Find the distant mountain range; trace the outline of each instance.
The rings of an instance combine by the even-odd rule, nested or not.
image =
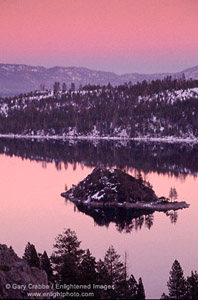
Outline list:
[[[107,72],[101,71],[91,70],[87,68],[79,67],[57,67],[48,68],[37,66],[32,66],[21,64],[0,64],[0,96],[9,96],[16,95],[22,93],[31,91],[38,90],[41,84],[45,84],[45,87],[48,89],[52,88],[55,81],[62,83],[65,82],[69,88],[71,83],[74,82],[77,88],[81,84],[82,86],[88,84],[96,84],[105,85],[109,83],[114,86],[127,82],[131,81],[133,83],[140,82],[144,80],[150,81],[152,80],[161,79],[167,76],[172,76],[172,78],[179,78],[184,74],[187,79],[198,79],[198,66],[187,69],[180,72],[172,73],[166,73],[146,74],[134,73],[119,75],[115,73],[111,72]]]

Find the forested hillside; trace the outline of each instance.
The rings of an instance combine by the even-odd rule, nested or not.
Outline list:
[[[68,91],[65,84],[60,90],[60,83],[55,83],[53,91],[44,91],[25,94],[15,97],[0,99],[0,133],[3,134],[44,135],[79,136],[106,136],[126,138],[133,137],[164,137],[171,136],[183,138],[193,138],[198,137],[198,80],[186,80],[184,78],[172,80],[170,76],[162,80],[158,80],[148,83],[145,81],[132,85],[130,82],[113,88],[109,83],[107,86],[96,86],[88,85],[75,90],[74,83]]]

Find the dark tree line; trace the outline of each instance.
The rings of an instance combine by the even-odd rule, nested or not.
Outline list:
[[[90,292],[90,290],[94,292],[94,297],[89,299],[136,299],[140,300],[145,299],[145,292],[141,277],[137,282],[133,275],[128,275],[126,256],[124,262],[120,260],[120,254],[119,256],[112,245],[105,253],[104,260],[100,259],[96,262],[96,258],[91,254],[90,249],[84,250],[80,247],[81,243],[78,239],[75,232],[70,229],[66,229],[63,233],[58,235],[55,241],[54,250],[50,258],[48,256],[45,250],[43,254],[38,254],[33,244],[28,243],[25,248],[23,259],[32,267],[36,267],[45,270],[48,276],[49,281],[59,286],[59,291],[67,291],[67,285],[83,285],[88,288],[83,290],[85,292]],[[176,299],[191,300],[198,299],[198,275],[197,271],[192,271],[190,275],[185,278],[182,268],[179,262],[175,260],[170,271],[170,276],[167,283],[168,291],[168,296],[164,293],[162,294],[161,299]],[[108,286],[113,288],[93,289],[93,285],[102,286]],[[71,287],[70,292],[77,290]]]
[[[164,292],[161,298],[162,299],[183,299],[183,300],[187,299],[191,299],[193,300],[198,299],[198,275],[197,271],[193,272],[192,270],[191,275],[186,278],[184,276],[183,271],[180,264],[177,260],[175,260],[172,266],[169,279],[167,283],[169,293],[167,296]]]
[[[45,251],[42,255],[37,253],[34,245],[28,243],[25,249],[24,255],[23,257],[31,267],[38,267],[46,271],[49,281],[53,282],[55,287],[57,283],[60,289],[61,286],[61,291],[67,291],[67,286],[71,284],[80,285],[84,285],[85,287],[84,292],[88,292],[92,291],[94,295],[93,299],[145,299],[145,292],[141,277],[137,282],[133,275],[128,275],[126,258],[123,263],[120,259],[120,255],[117,254],[113,246],[110,246],[105,255],[103,260],[96,261],[96,258],[91,253],[89,249],[85,250],[81,249],[80,245],[81,243],[78,239],[75,232],[67,228],[64,233],[57,236],[54,246],[54,251],[50,257],[50,259]],[[71,287],[70,292],[77,290]],[[98,288],[94,288],[95,284]]]
[[[0,100],[2,106],[8,107],[6,113],[1,113],[0,118],[0,133],[31,134],[48,134],[52,135],[57,134],[62,135],[67,134],[75,129],[76,134],[86,135],[97,131],[99,135],[104,135],[117,136],[124,131],[127,136],[133,137],[147,135],[158,137],[169,136],[186,137],[190,135],[194,136],[198,136],[198,102],[196,97],[196,93],[191,95],[187,100],[178,99],[171,102],[169,93],[176,97],[175,91],[183,89],[198,87],[198,80],[172,79],[168,77],[164,79],[148,82],[144,81],[133,85],[130,83],[114,87],[110,85],[104,86],[85,86],[76,91],[74,85],[66,92],[66,87],[62,87],[64,91],[59,92],[60,87],[60,83],[55,83],[54,90],[54,96],[44,98],[32,97],[33,94],[3,99]]]

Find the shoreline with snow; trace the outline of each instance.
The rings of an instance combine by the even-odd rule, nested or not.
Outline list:
[[[131,209],[131,208],[139,210],[147,210],[162,211],[177,210],[187,208],[189,208],[190,204],[189,204],[184,201],[179,202],[175,201],[175,202],[164,203],[162,202],[158,203],[152,202],[148,203],[144,202],[130,203],[124,202],[126,203],[110,202],[105,202],[107,203],[102,202],[92,201],[87,203],[84,201],[70,197],[65,193],[61,193],[61,196],[69,200],[75,204],[80,204],[89,207],[103,208],[108,207],[118,207],[127,209]]]
[[[153,142],[174,143],[191,143],[198,144],[198,138],[193,137],[195,138],[190,137],[186,138],[180,138],[172,136],[160,137],[146,137],[148,136],[142,137],[136,137],[116,136],[102,136],[90,135],[86,136],[82,135],[33,135],[13,134],[0,134],[0,138],[21,139],[25,139],[56,140],[86,140],[105,140],[126,141],[138,141]]]

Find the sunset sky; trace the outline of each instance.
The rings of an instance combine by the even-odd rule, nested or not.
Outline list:
[[[0,63],[20,63],[50,67],[55,65],[64,66],[77,66],[86,67],[98,70],[113,71],[117,73],[135,72],[148,73],[171,71],[178,71],[198,64],[198,0],[192,0],[0,0]]]

